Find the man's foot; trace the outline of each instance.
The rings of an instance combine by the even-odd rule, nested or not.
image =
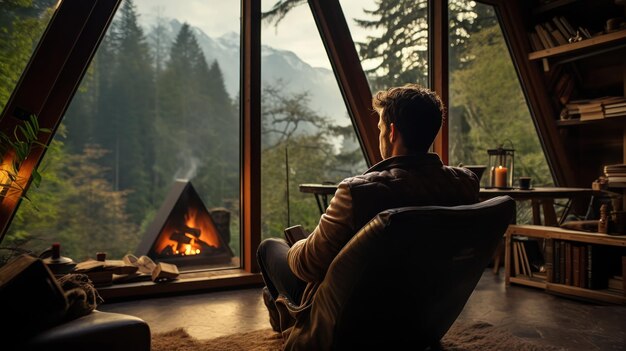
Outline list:
[[[264,303],[267,308],[269,312],[269,319],[272,329],[277,332],[281,332],[280,323],[280,316],[274,300],[271,295],[267,287],[264,287],[262,290],[263,299]]]

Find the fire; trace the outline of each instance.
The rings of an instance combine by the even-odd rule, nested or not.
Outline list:
[[[184,225],[176,225],[170,221],[163,230],[156,246],[156,251],[165,256],[170,255],[189,256],[198,255],[211,248],[218,248],[220,244],[217,230],[209,214],[190,206],[184,215]]]

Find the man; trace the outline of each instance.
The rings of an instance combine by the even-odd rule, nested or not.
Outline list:
[[[413,83],[378,92],[373,99],[373,107],[379,115],[379,148],[383,160],[372,167],[363,174],[344,179],[339,185],[326,211],[322,216],[318,225],[309,236],[294,243],[290,248],[283,239],[268,239],[262,242],[257,253],[257,257],[266,286],[263,291],[264,301],[270,312],[270,321],[274,330],[281,331],[294,323],[284,313],[282,323],[274,302],[280,293],[291,300],[304,304],[310,301],[325,275],[330,264],[344,246],[358,230],[381,211],[392,208],[408,206],[437,205],[449,206],[478,203],[479,181],[475,174],[466,169],[444,166],[437,154],[428,152],[442,124],[444,107],[436,93]]]

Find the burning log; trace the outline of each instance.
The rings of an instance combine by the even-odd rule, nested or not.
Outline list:
[[[167,245],[159,254],[159,255],[164,256],[171,256],[175,254],[173,249],[172,246]]]
[[[186,235],[182,232],[175,232],[170,235],[169,239],[176,242],[180,245],[181,244],[190,244],[192,239],[192,238]]]
[[[184,233],[190,234],[197,238],[199,238],[201,234],[201,230],[198,228],[194,228],[184,225],[181,228]]]

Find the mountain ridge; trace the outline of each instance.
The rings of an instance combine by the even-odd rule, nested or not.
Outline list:
[[[273,48],[266,45],[261,45],[261,79],[263,85],[272,84],[279,84],[283,87],[286,94],[299,94],[306,91],[310,94],[309,107],[321,115],[329,118],[333,123],[344,126],[350,123],[345,104],[334,75],[332,71],[322,67],[314,67],[303,61],[292,51]],[[198,27],[190,26],[209,65],[215,60],[222,70],[225,86],[232,99],[239,95],[240,73],[240,35],[235,32],[228,32],[216,38],[211,37]],[[183,24],[177,19],[161,19],[162,31],[158,33],[162,41],[172,43]],[[155,39],[157,32],[156,19],[150,20],[144,18],[141,24],[149,41]]]

